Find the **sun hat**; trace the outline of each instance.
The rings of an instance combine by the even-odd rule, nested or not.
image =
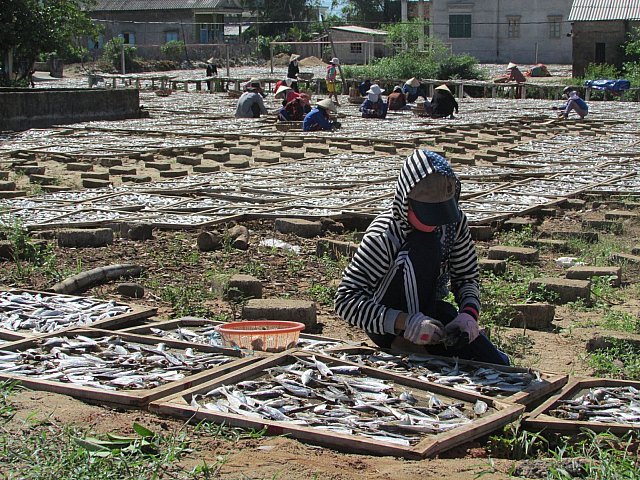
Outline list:
[[[332,112],[337,113],[337,108],[335,104],[329,99],[320,100],[317,104],[318,107],[328,110]]]
[[[412,87],[417,87],[420,85],[420,81],[415,77],[413,77],[411,78],[405,82],[405,85],[408,85]]]
[[[507,69],[511,69],[517,67],[516,63],[510,62],[507,67]]]
[[[455,178],[443,175],[439,173],[435,172],[420,180],[408,194],[408,202],[410,207],[420,222],[426,225],[443,225],[457,222],[461,219],[456,196],[456,182]]]
[[[331,59],[329,63],[335,64],[336,65],[340,65],[340,62],[339,58],[335,57]]]
[[[297,60],[302,57],[298,54],[292,54],[290,58],[290,62]]]
[[[377,84],[372,84],[369,89],[366,93],[371,94],[380,95],[381,93],[385,92],[385,89],[381,89]]]
[[[435,87],[435,90],[445,90],[451,93],[451,92],[447,85],[446,84],[442,84],[437,87]]]
[[[206,63],[212,64],[210,63],[214,63],[215,59],[214,61],[214,57],[209,58],[206,62]]]
[[[292,90],[292,88],[286,85],[281,85],[277,90],[275,93],[276,98],[277,97],[281,94],[285,93],[287,91]]]
[[[251,78],[249,81],[250,84],[253,85],[257,86],[261,86],[261,82],[260,79],[256,78]]]

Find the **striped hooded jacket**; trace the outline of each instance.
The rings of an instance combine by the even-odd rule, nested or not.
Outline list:
[[[408,221],[408,193],[419,181],[432,173],[436,172],[456,179],[456,198],[460,193],[460,183],[446,160],[438,154],[425,150],[416,150],[404,163],[398,178],[394,200],[390,211],[377,216],[368,228],[354,257],[346,269],[335,298],[335,308],[338,315],[353,325],[373,334],[394,333],[393,324],[399,312],[380,303],[390,282],[405,259],[399,258],[398,253],[413,228]],[[448,284],[451,279],[451,289],[460,308],[471,307],[478,313],[480,309],[479,290],[479,274],[475,247],[470,235],[466,215],[462,212],[459,222],[438,227],[437,231],[440,236],[441,254],[440,274],[438,280],[437,298],[441,299],[448,295]],[[418,313],[417,289],[411,268],[404,268],[405,296],[407,300],[409,314]]]

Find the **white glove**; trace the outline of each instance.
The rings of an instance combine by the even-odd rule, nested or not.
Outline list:
[[[466,313],[459,313],[451,322],[446,325],[444,329],[447,333],[451,333],[457,330],[467,333],[469,337],[469,343],[473,342],[479,335],[479,327],[477,322],[470,314]]]
[[[409,316],[405,323],[404,338],[415,344],[420,345],[435,344],[441,342],[444,335],[444,328],[441,322],[440,322],[419,312]]]

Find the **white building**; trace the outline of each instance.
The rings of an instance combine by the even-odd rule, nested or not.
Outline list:
[[[451,46],[452,52],[458,54],[469,53],[484,63],[501,63],[514,62],[518,64],[551,63],[571,63],[572,59],[571,25],[567,20],[573,0],[431,0],[430,10],[432,36]]]

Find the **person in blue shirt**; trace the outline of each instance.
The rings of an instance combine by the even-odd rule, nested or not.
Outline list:
[[[324,99],[319,102],[305,117],[303,121],[303,131],[307,132],[311,131],[330,130],[339,127],[339,123],[330,120],[329,112],[337,113],[337,106],[329,99]]]
[[[578,94],[572,87],[568,86],[563,91],[563,96],[567,99],[566,103],[559,107],[552,107],[553,110],[559,110],[558,117],[564,118],[566,119],[571,111],[575,111],[580,117],[582,120],[588,113],[588,105]]]
[[[358,89],[359,92],[362,97],[364,97],[371,86],[371,80],[367,79],[365,80],[359,84]]]
[[[403,87],[403,91],[407,98],[407,103],[413,103],[421,94],[426,100],[426,96],[421,91],[421,83],[416,77],[412,77],[412,78],[406,81]]]
[[[360,110],[363,118],[378,118],[383,119],[386,117],[388,106],[382,99],[381,95],[385,90],[380,88],[377,84],[372,84],[370,88],[367,92],[367,97],[360,107]]]

